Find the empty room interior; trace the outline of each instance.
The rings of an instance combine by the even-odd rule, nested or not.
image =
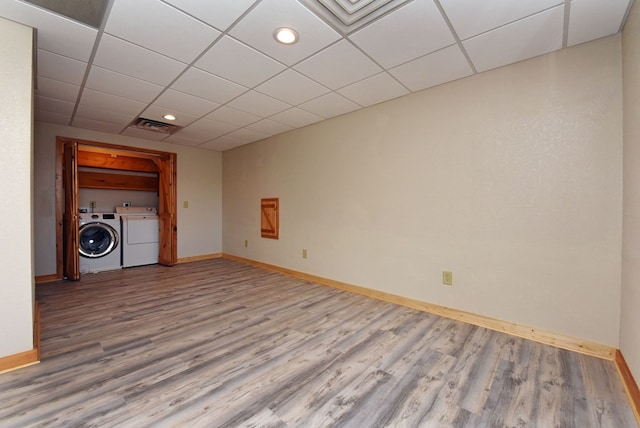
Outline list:
[[[0,4],[0,173],[5,183],[0,211],[2,281],[0,288],[0,426],[493,427],[637,427],[640,421],[640,8],[633,0],[215,0],[3,0]]]

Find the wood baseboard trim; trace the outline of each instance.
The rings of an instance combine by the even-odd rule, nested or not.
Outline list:
[[[35,283],[38,284],[56,281],[61,280],[63,279],[61,275],[55,274],[50,274],[48,275],[44,275],[36,276],[35,279]]]
[[[223,253],[212,253],[214,254],[210,254],[195,256],[186,257],[182,258],[178,258],[177,261],[178,264],[187,263],[206,260],[214,259],[223,257]]]
[[[615,364],[624,385],[627,394],[639,425],[640,425],[640,390],[620,350],[616,350],[615,357]]]
[[[601,344],[556,333],[475,314],[385,292],[346,283],[281,267],[229,254],[223,253],[222,257],[266,269],[278,272],[301,279],[388,302],[482,327],[541,343],[564,349],[613,361],[616,354],[616,348],[611,346]]]
[[[25,351],[20,353],[7,356],[0,358],[0,374],[17,369],[39,363],[38,352],[35,348],[31,350]]]
[[[36,300],[34,308],[34,320],[33,341],[33,345],[36,352],[36,359],[40,361],[40,348],[41,350],[40,343],[40,311],[39,304]]]
[[[11,355],[0,358],[0,374],[18,369],[24,367],[39,363],[40,361],[40,312],[39,303],[35,301],[34,309],[33,344],[33,349],[16,354]]]

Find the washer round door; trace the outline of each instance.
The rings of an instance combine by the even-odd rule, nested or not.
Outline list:
[[[103,257],[111,253],[118,245],[118,234],[112,226],[104,223],[95,222],[82,225],[79,229],[79,252],[81,256],[89,258],[98,258]]]

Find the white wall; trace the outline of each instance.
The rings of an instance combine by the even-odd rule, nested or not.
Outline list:
[[[0,200],[0,216],[3,220],[0,224],[0,271],[2,275],[0,282],[0,358],[33,349],[33,311],[34,293],[33,284],[31,172],[32,166],[32,29],[16,23],[0,18],[0,101],[0,178],[3,188]]]
[[[622,40],[623,54],[624,122],[624,201],[623,224],[622,279],[622,293],[620,341],[620,348],[635,379],[640,383],[640,224],[640,64],[640,7],[637,3],[633,6],[624,29]]]
[[[158,207],[158,191],[152,191],[116,190],[108,189],[80,188],[78,194],[78,207],[87,209],[91,212],[91,200],[97,204],[93,212],[114,212],[116,207],[121,207],[126,202],[135,207]]]
[[[613,36],[447,84],[223,153],[223,252],[366,287],[615,346],[619,343],[622,188],[622,113],[620,36]],[[279,240],[260,239],[259,200],[264,197],[280,197],[281,232]],[[454,287],[441,285],[442,270],[453,271]],[[301,259],[301,249],[308,249],[308,260]]]
[[[221,229],[222,225],[221,213],[222,208],[221,153],[212,151],[147,140],[40,122],[36,122],[35,127],[35,236],[38,244],[35,248],[36,275],[46,275],[55,273],[55,194],[54,190],[55,168],[55,136],[61,136],[158,150],[177,153],[178,243],[178,258],[220,253],[222,249]],[[183,208],[183,201],[189,201],[189,208]]]

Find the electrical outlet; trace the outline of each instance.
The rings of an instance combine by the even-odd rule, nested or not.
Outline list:
[[[189,208],[189,201],[183,201],[183,208]]]
[[[302,257],[303,259],[307,259],[307,251],[306,249],[302,249]]]
[[[443,285],[453,286],[453,277],[452,272],[448,271],[443,271],[442,274],[442,281]]]
[[[95,209],[96,207],[96,201],[90,201],[90,208]]]
[[[244,247],[248,247],[248,240],[244,240]]]

